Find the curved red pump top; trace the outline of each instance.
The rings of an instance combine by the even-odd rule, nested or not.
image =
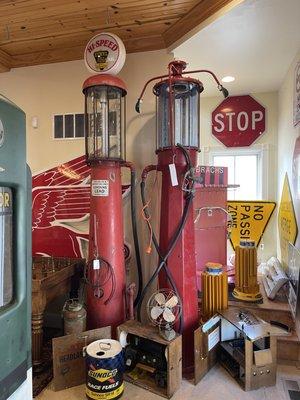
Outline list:
[[[89,87],[105,85],[105,86],[109,86],[116,87],[122,90],[122,96],[125,96],[127,93],[127,89],[126,85],[123,80],[116,76],[115,76],[108,74],[97,74],[99,75],[94,75],[86,79],[83,84],[83,92]]]

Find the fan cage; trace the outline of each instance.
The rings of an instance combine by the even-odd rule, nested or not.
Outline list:
[[[182,312],[182,305],[181,300],[177,294],[173,291],[173,290],[165,288],[167,289],[161,289],[153,293],[149,299],[147,305],[147,309],[148,317],[152,324],[161,328],[165,328],[174,326],[179,319]],[[155,297],[159,292],[163,294],[166,300],[165,299],[166,304],[168,300],[169,300],[174,296],[176,297],[178,301],[177,305],[171,308],[170,309],[174,315],[176,319],[172,322],[168,322],[163,319],[163,313],[157,319],[153,319],[151,316],[151,309],[155,307],[160,307],[160,306]]]

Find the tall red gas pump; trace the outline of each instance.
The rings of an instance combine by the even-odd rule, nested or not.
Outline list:
[[[135,241],[136,257],[139,273],[139,290],[136,301],[137,303],[142,287],[142,277],[135,219],[135,171],[133,165],[125,161],[125,102],[127,90],[124,82],[120,78],[106,72],[117,73],[122,67],[125,60],[125,49],[119,38],[112,34],[106,33],[94,36],[88,44],[85,53],[86,63],[90,70],[101,72],[87,79],[83,84],[83,92],[85,96],[85,138],[86,160],[91,169],[91,185],[89,251],[88,261],[86,271],[87,295],[87,311],[88,325],[90,329],[108,326],[112,326],[113,332],[117,326],[126,319],[126,287],[122,195],[121,168],[126,167],[131,169],[132,228]]]
[[[181,297],[182,307],[181,320],[177,328],[183,335],[183,369],[187,373],[193,370],[194,357],[193,339],[194,331],[199,324],[196,270],[193,203],[195,178],[194,171],[197,160],[197,153],[200,149],[199,140],[199,116],[200,94],[203,90],[203,85],[199,80],[183,76],[188,73],[205,72],[211,74],[217,83],[219,89],[227,97],[228,93],[211,71],[201,70],[185,72],[186,63],[182,61],[172,61],[168,67],[168,74],[150,79],[145,85],[136,105],[136,110],[140,112],[140,104],[147,85],[154,80],[161,80],[152,88],[157,100],[156,112],[157,124],[157,152],[158,160],[157,165],[151,165],[145,168],[142,174],[141,190],[143,203],[148,217],[147,206],[145,195],[145,184],[148,172],[156,170],[162,173],[160,229],[159,243],[154,234],[153,241],[159,255],[159,264],[150,280],[143,290],[138,310],[140,312],[141,305],[147,290],[156,277],[159,276],[159,286],[163,288],[170,287]]]
[[[87,162],[91,167],[91,193],[90,214],[89,263],[87,270],[87,300],[88,322],[89,329],[110,325],[115,326],[125,320],[125,280],[124,241],[122,205],[121,165],[124,161],[124,155],[125,127],[124,120],[126,88],[124,82],[115,76],[105,75],[97,75],[89,78],[83,83],[83,91],[85,95],[86,157]]]

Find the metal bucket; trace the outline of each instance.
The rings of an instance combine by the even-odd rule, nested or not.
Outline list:
[[[124,357],[122,347],[118,341],[110,339],[101,339],[89,344],[86,349],[86,398],[93,400],[106,400],[117,399],[122,396],[124,389],[123,377],[124,367]]]

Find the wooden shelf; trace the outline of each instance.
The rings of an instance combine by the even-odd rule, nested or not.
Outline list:
[[[227,342],[221,342],[220,345],[238,364],[244,368],[245,368],[245,356],[242,352],[237,350],[233,347]]]

